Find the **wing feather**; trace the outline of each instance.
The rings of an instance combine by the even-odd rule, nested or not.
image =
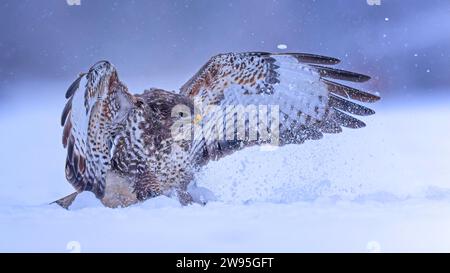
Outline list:
[[[336,58],[325,56],[313,54],[305,53],[282,53],[280,54],[272,54],[275,55],[288,55],[296,58],[299,62],[312,64],[327,65],[334,65],[340,63],[340,60]]]
[[[80,82],[84,75],[85,74],[81,74],[69,87],[66,92],[65,97],[67,99],[68,99],[73,96],[76,91],[77,90],[78,90]]]
[[[344,127],[355,129],[362,128],[366,126],[367,125],[363,122],[339,110],[335,109],[334,114],[336,118],[335,120],[339,123],[338,124]]]
[[[348,99],[353,99],[362,102],[368,102],[370,103],[378,101],[380,98],[379,96],[366,92],[341,84],[324,79],[321,80],[327,85],[329,92],[336,94]]]
[[[328,80],[333,79],[360,83],[367,81],[371,78],[367,75],[325,66],[338,64],[340,60],[336,58],[306,53],[283,53],[249,52],[220,54],[212,58],[180,89],[180,93],[206,105],[214,104],[223,107],[234,105],[278,105],[283,117],[280,121],[280,141],[281,145],[289,143],[302,143],[307,139],[320,139],[324,133],[338,133],[342,131],[341,127],[354,128],[362,128],[366,124],[350,115],[368,116],[375,113],[373,110],[352,101],[367,102],[377,101],[379,96]],[[224,141],[213,141],[206,139],[213,134],[214,126],[203,126],[203,138],[193,145],[193,154],[201,155],[203,161],[209,161],[204,159],[205,155],[211,160],[248,146],[263,142],[244,140]],[[205,121],[219,121],[223,119],[223,113],[214,115],[202,116]]]
[[[344,99],[335,95],[331,94],[330,93],[329,100],[329,105],[334,108],[337,109],[342,110],[349,113],[362,116],[366,116],[375,114],[375,111],[369,108]]]
[[[70,97],[68,101],[66,103],[64,108],[62,112],[61,119],[61,126],[65,126],[64,125],[71,110],[72,106],[72,101],[73,97]]]
[[[106,61],[96,63],[87,73],[83,73],[70,85],[65,94],[67,101],[61,115],[61,125],[65,128],[63,129],[62,144],[67,149],[66,168],[66,178],[78,192],[86,190],[92,190],[97,196],[101,196],[103,190],[102,171],[98,168],[104,168],[99,160],[94,159],[93,148],[90,139],[97,137],[96,133],[97,124],[90,118],[94,115],[92,114],[102,110],[99,107],[98,100],[103,100],[109,93],[109,89],[112,85],[111,82],[117,79],[115,68]]]
[[[370,77],[366,75],[353,72],[349,71],[343,70],[327,67],[316,65],[311,65],[320,75],[321,77],[325,78],[329,78],[347,81],[358,82],[365,82],[371,79],[370,78]]]

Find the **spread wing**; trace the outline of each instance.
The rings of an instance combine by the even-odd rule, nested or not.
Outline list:
[[[332,80],[356,82],[364,82],[370,79],[368,76],[352,72],[337,69],[329,67],[341,62],[336,58],[300,53],[289,53],[277,54],[261,52],[250,52],[248,53],[231,53],[217,55],[207,62],[181,89],[181,93],[205,105],[213,105],[230,108],[269,105],[278,107],[279,117],[279,126],[271,132],[278,134],[278,144],[301,143],[308,139],[320,139],[324,133],[337,133],[342,131],[342,127],[355,128],[365,127],[364,123],[352,115],[362,116],[371,115],[375,112],[359,103],[378,101],[378,96],[338,83]],[[225,115],[219,111],[219,113],[202,115],[201,137],[197,139],[193,145],[192,153],[200,156],[201,163],[217,159],[232,152],[248,146],[268,142],[261,139],[251,140],[248,135],[232,140],[227,138],[223,139],[215,137],[219,125],[223,122],[225,127],[232,123],[232,131],[236,130],[236,120]],[[250,123],[248,114],[244,119],[244,125]]]
[[[67,179],[78,192],[85,190],[93,191],[99,197],[103,192],[104,184],[102,180],[104,176],[105,168],[108,164],[108,159],[104,158],[106,151],[106,147],[97,146],[96,140],[103,139],[100,128],[102,125],[101,118],[106,110],[99,101],[105,101],[105,99],[118,81],[116,72],[114,67],[106,61],[102,61],[93,66],[88,73],[81,74],[70,86],[65,94],[67,101],[61,116],[61,125],[64,127],[62,141],[63,145],[67,150],[66,164],[65,171]]]

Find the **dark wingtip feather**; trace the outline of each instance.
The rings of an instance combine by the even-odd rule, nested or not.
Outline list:
[[[344,113],[339,110],[335,109],[334,112],[335,119],[334,120],[340,125],[344,127],[349,128],[356,129],[365,127],[366,125],[365,123],[349,115]]]
[[[69,87],[66,92],[65,97],[67,99],[73,96],[73,95],[79,87],[80,82],[84,74],[81,74]]]
[[[319,73],[321,77],[328,78],[350,81],[355,82],[365,82],[371,79],[370,76],[353,72],[327,67],[316,65],[311,65],[311,67],[315,68],[318,73]]]
[[[366,92],[347,86],[331,81],[324,79],[321,80],[327,85],[329,91],[332,93],[336,94],[345,98],[357,100],[363,102],[369,102],[369,103],[378,101],[380,98],[379,96]]]
[[[313,54],[303,53],[286,53],[286,55],[290,55],[294,57],[300,62],[314,64],[330,65],[334,65],[340,63],[340,60],[336,58],[327,56]]]
[[[68,140],[70,136],[70,132],[72,127],[72,122],[71,124],[70,120],[64,125],[62,141],[64,149],[65,147],[66,149],[68,142]]]
[[[67,101],[65,106],[62,112],[61,119],[61,126],[65,126],[64,125],[72,106],[72,97],[69,97],[71,98]]]
[[[366,116],[375,114],[375,111],[369,108],[363,106],[344,99],[334,95],[330,95],[329,100],[329,104],[330,106],[335,108],[336,109],[342,110],[349,113],[362,116]]]

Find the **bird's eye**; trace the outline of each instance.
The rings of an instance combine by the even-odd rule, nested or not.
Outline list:
[[[183,112],[179,112],[180,117],[183,117],[184,115],[184,113]]]

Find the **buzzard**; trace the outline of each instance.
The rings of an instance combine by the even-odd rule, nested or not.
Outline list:
[[[370,103],[379,100],[378,96],[335,81],[364,82],[370,80],[369,76],[330,67],[341,62],[336,58],[304,53],[283,53],[247,52],[222,54],[212,57],[177,93],[151,87],[140,94],[132,94],[121,80],[115,67],[109,61],[101,61],[93,65],[87,73],[82,73],[70,86],[65,95],[67,102],[62,113],[61,124],[64,128],[62,142],[67,151],[65,170],[66,178],[77,191],[55,202],[67,209],[81,191],[91,191],[107,207],[124,207],[159,195],[176,196],[183,206],[194,201],[187,188],[197,171],[211,160],[217,160],[236,151],[255,145],[273,145],[300,144],[309,139],[319,139],[325,134],[341,133],[342,128],[360,128],[366,125],[354,116],[373,115],[374,111],[356,102]]]

